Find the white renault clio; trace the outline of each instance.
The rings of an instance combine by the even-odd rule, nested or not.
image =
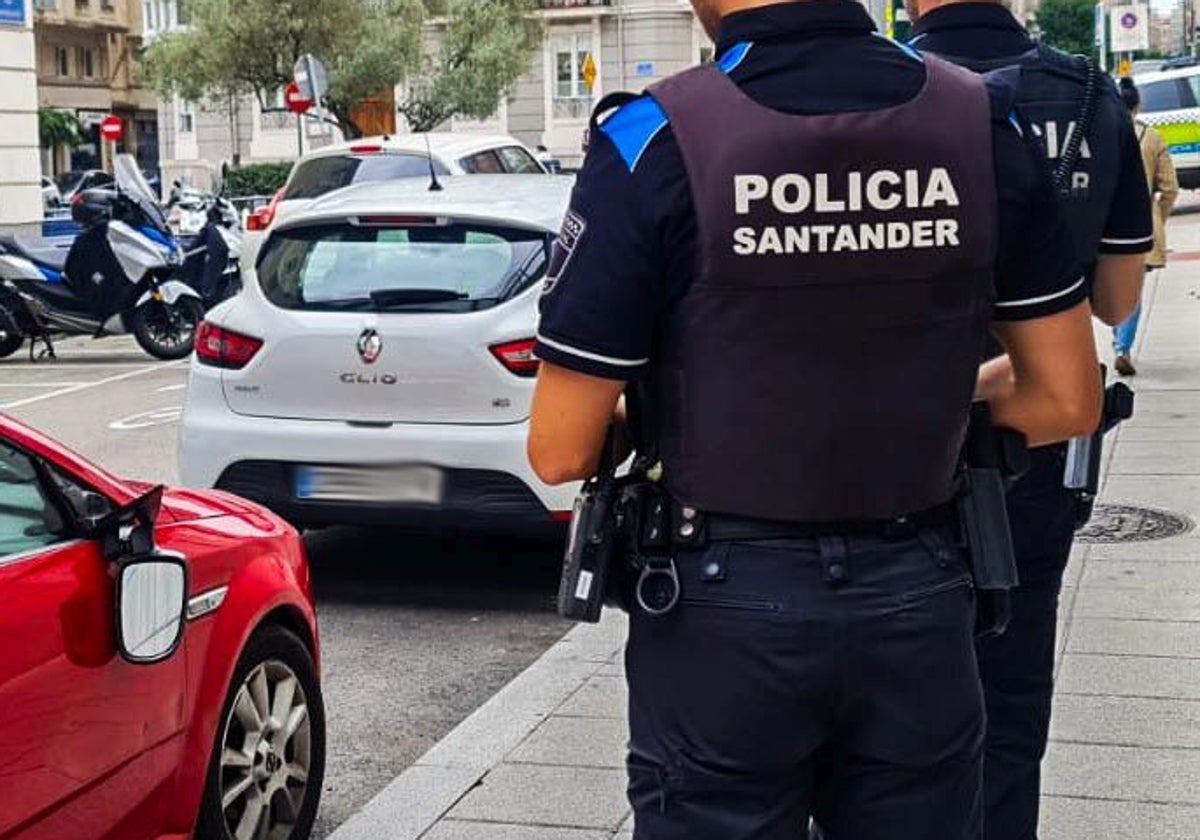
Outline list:
[[[211,311],[198,331],[181,428],[181,478],[188,485],[223,489],[264,504],[299,525],[356,524],[442,524],[493,531],[546,531],[569,518],[575,488],[552,488],[538,481],[528,464],[524,447],[537,360],[532,356],[539,292],[553,241],[567,206],[572,178],[510,175],[446,178],[437,192],[426,178],[358,186],[331,193],[272,229],[239,295]]]

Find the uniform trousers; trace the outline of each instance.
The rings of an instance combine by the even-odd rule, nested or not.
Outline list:
[[[982,821],[981,783],[984,712],[973,639],[974,599],[964,554],[948,528],[893,538],[859,536],[719,543],[676,555],[683,599],[671,613],[657,618],[634,608],[626,654],[630,699],[629,797],[635,814],[634,840],[803,840],[813,816],[830,840],[976,840]]]
[[[1031,470],[1010,490],[1007,501],[1020,582],[1012,594],[1012,617],[1005,635],[977,642],[978,658],[988,717],[984,771],[985,809],[985,840],[1034,840],[1037,836],[1041,763],[1046,750],[1051,715],[1058,604],[1063,578],[1074,535],[1075,499],[1062,485],[1066,447],[1061,445],[1031,451]]]

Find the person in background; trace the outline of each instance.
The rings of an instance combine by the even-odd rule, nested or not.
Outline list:
[[[1177,199],[1179,188],[1175,170],[1165,141],[1156,129],[1137,118],[1140,107],[1140,94],[1132,78],[1126,77],[1120,80],[1120,95],[1135,121],[1135,132],[1139,142],[1147,184],[1153,198],[1152,207],[1154,238],[1153,249],[1145,255],[1146,272],[1163,268],[1166,262],[1166,222]],[[1122,376],[1133,376],[1137,372],[1132,360],[1132,351],[1141,313],[1140,304],[1130,316],[1113,330],[1115,360],[1114,367]]]

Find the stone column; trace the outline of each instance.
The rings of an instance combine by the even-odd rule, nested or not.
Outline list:
[[[39,233],[43,213],[40,186],[41,164],[37,116],[38,101],[35,47],[32,25],[33,15],[30,0],[0,0],[0,233]]]

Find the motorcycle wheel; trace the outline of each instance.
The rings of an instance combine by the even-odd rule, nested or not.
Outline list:
[[[15,315],[4,302],[0,300],[0,358],[5,358],[18,351],[24,342],[25,337],[18,324]]]
[[[140,347],[152,357],[162,360],[178,360],[187,357],[193,350],[196,329],[204,316],[204,307],[200,301],[191,297],[184,297],[171,304],[162,301],[152,300],[134,310],[129,327]]]

